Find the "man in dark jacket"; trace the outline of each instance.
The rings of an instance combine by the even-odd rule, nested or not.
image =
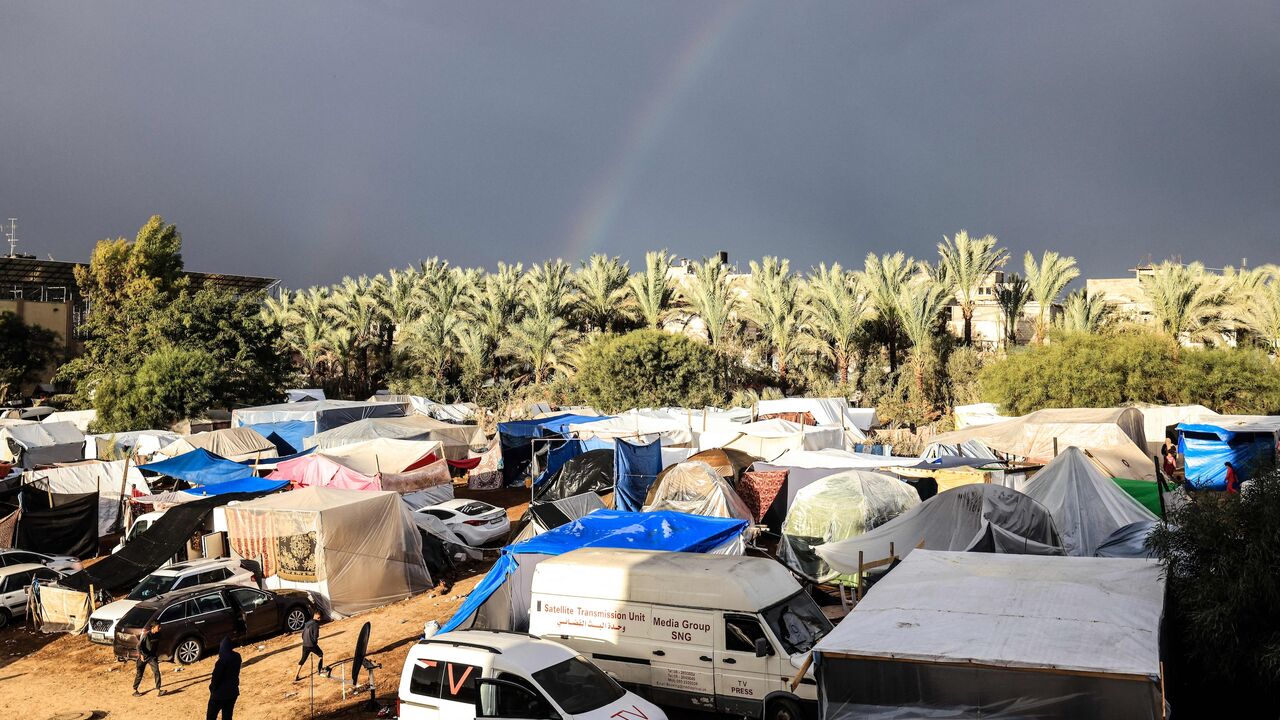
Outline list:
[[[138,697],[142,694],[138,690],[146,668],[150,667],[154,676],[156,689],[160,697],[165,693],[161,688],[161,677],[158,665],[158,635],[161,628],[159,623],[154,623],[149,627],[144,629],[139,641],[138,650],[139,656],[136,662],[136,669],[133,687],[133,695]]]
[[[295,676],[295,682],[300,681],[300,673],[310,654],[318,656],[320,673],[324,671],[323,658],[323,651],[318,644],[319,638],[319,622],[321,618],[320,612],[316,611],[311,619],[305,623],[301,631],[302,645],[302,653]]]
[[[229,637],[224,637],[220,644],[218,658],[213,668],[209,687],[210,693],[206,716],[206,720],[216,720],[220,711],[222,720],[233,720],[234,705],[238,697],[239,687],[239,676],[242,662],[239,654],[234,651]]]

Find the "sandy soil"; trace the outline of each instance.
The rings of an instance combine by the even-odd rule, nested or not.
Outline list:
[[[149,670],[142,683],[146,695],[132,698],[133,663],[116,663],[110,647],[91,643],[85,636],[44,635],[21,628],[0,630],[0,719],[40,720],[64,713],[95,713],[94,717],[151,720],[203,717],[208,697],[207,686],[214,659],[210,657],[186,667],[164,662],[160,663],[166,696],[157,696]],[[442,595],[440,587],[428,593],[363,614],[323,625],[320,640],[328,661],[351,657],[359,630],[365,622],[371,622],[370,657],[384,667],[376,673],[379,700],[394,707],[400,671],[409,648],[420,635],[426,620],[446,621],[483,574],[489,562],[469,564],[449,593]],[[301,648],[298,634],[280,636],[237,648],[243,659],[240,697],[235,717],[242,720],[312,718],[311,682],[292,682]],[[319,677],[314,682],[314,718],[373,718],[376,714],[359,709],[366,697],[342,699],[340,682]],[[507,508],[513,521],[523,513],[529,497],[527,489],[480,494],[476,497]],[[470,494],[460,487],[456,495],[466,497]]]

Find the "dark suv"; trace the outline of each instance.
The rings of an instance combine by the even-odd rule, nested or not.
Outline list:
[[[206,651],[217,647],[223,637],[229,636],[237,643],[282,631],[298,632],[317,607],[309,593],[297,590],[264,591],[237,585],[225,585],[170,592],[140,603],[123,616],[117,625],[114,637],[114,650],[118,661],[137,658],[137,647],[143,628],[157,621],[161,627],[158,639],[158,655],[172,657],[175,662],[186,665],[196,662]]]

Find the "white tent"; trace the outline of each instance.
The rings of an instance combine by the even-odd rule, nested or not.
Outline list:
[[[1160,630],[1165,586],[1159,563],[1150,560],[1026,556],[917,550],[880,581],[839,625],[819,642],[813,652],[823,718],[1011,718],[1127,720],[1155,720],[1163,717],[1160,653]]]
[[[287,403],[238,409],[232,411],[232,427],[295,420],[315,423],[315,432],[319,433],[360,419],[374,417],[401,417],[406,415],[408,403],[335,400],[318,400]]]
[[[84,458],[89,459],[107,459],[114,456],[121,456],[125,452],[141,456],[145,460],[162,448],[176,441],[180,436],[173,432],[158,430],[143,430],[104,434],[85,435]]]
[[[279,455],[276,446],[252,428],[237,427],[198,433],[181,437],[157,451],[157,455],[163,457],[175,457],[200,448],[227,459],[238,462],[275,458]]]
[[[777,457],[789,450],[819,450],[844,447],[844,433],[839,426],[808,426],[780,419],[774,419],[730,426],[701,433],[698,438],[699,451],[717,448],[728,448],[737,449],[767,460]]]
[[[978,403],[967,405],[960,405],[953,408],[957,429],[987,425],[1008,420],[1012,418],[998,414],[998,406],[994,403]]]
[[[439,403],[424,397],[413,395],[376,394],[368,399],[373,402],[405,403],[410,409],[406,412],[430,417],[442,421],[462,424],[474,421],[479,411],[479,406],[474,403]]]
[[[877,425],[876,409],[872,408],[856,408],[850,407],[848,400],[842,397],[815,398],[794,397],[759,401],[756,405],[757,415],[770,415],[779,413],[806,412],[812,416],[818,425],[831,425],[854,428],[864,432]]]
[[[1110,478],[1080,449],[1071,446],[1039,471],[1025,488],[1024,493],[1044,506],[1052,515],[1067,554],[1075,556],[1092,556],[1115,530],[1132,523],[1158,520],[1151,512],[1123,490]]]
[[[443,444],[444,457],[451,460],[458,460],[468,458],[473,448],[482,449],[487,445],[487,439],[478,426],[447,423],[424,415],[413,415],[405,417],[361,419],[309,437],[306,441],[308,448],[313,446],[323,451],[367,440],[382,438],[411,441],[438,441]]]
[[[1219,413],[1199,404],[1173,406],[1138,403],[1134,406],[1141,411],[1144,423],[1144,431],[1147,444],[1146,448],[1149,454],[1157,454],[1166,437],[1169,437],[1169,429],[1183,422],[1214,422],[1220,417]]]
[[[96,421],[97,413],[95,409],[88,409],[84,410],[64,411],[56,411],[44,417],[41,422],[44,423],[69,422],[76,426],[82,433],[87,433],[92,422]]]
[[[333,459],[345,466],[365,475],[373,475],[383,473],[402,473],[412,467],[421,466],[424,458],[433,454],[437,459],[442,457],[442,444],[437,441],[404,440],[385,438],[379,438],[322,450],[320,454]]]
[[[266,588],[295,588],[313,591],[334,614],[344,616],[376,608],[420,593],[433,586],[424,562],[418,528],[397,492],[344,490],[308,487],[227,506],[225,511],[230,545],[238,557],[261,561]]]
[[[818,468],[837,469],[872,469],[890,467],[910,467],[922,464],[921,458],[889,456],[853,452],[839,449],[801,450],[788,450],[770,462],[771,465],[814,469]]]
[[[753,522],[752,513],[727,480],[719,476],[707,463],[694,461],[681,463],[666,469],[651,491],[644,508],[645,512],[666,510],[710,517],[733,518]]]
[[[697,434],[692,428],[692,413],[685,417],[680,417],[664,411],[644,410],[631,410],[615,416],[587,423],[569,425],[568,430],[580,439],[593,439],[611,440],[622,438],[637,444],[648,444],[660,438],[664,447],[689,447],[693,445]]]
[[[98,528],[100,538],[110,534],[118,521],[122,488],[129,497],[136,491],[143,495],[150,495],[150,488],[142,474],[135,466],[129,464],[127,476],[125,470],[126,461],[85,461],[43,469],[26,471],[23,476],[23,483],[39,490],[55,494],[78,495],[97,492],[99,501]]]
[[[11,463],[27,468],[56,463],[73,462],[83,459],[84,447],[84,434],[71,422],[44,423],[24,422],[19,424],[7,424],[0,427],[0,462]]]
[[[304,388],[302,389],[292,389],[286,390],[286,402],[292,403],[317,401],[326,399],[325,391],[320,388]]]

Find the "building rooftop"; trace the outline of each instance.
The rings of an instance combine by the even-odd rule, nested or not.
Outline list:
[[[25,257],[0,257],[0,295],[10,288],[76,288],[74,269],[85,264]],[[195,288],[211,287],[240,292],[250,292],[267,290],[277,283],[277,279],[252,276],[209,273],[185,272],[191,279]],[[41,297],[29,297],[28,299],[45,299]]]

